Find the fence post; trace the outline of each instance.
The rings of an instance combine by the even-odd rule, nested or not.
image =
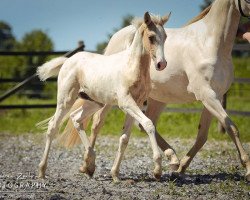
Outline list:
[[[79,51],[84,51],[85,47],[84,41],[81,40],[79,41],[78,42]]]
[[[222,106],[225,110],[226,109],[227,103],[227,94],[226,92],[223,96],[222,100],[221,104],[222,102]],[[225,133],[225,129],[224,128],[221,124],[222,123],[218,122],[218,132],[223,133]]]

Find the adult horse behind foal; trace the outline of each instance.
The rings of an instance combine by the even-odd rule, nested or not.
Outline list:
[[[145,114],[155,123],[167,103],[186,103],[196,101],[202,102],[204,106],[200,119],[197,138],[193,146],[187,154],[181,160],[179,164],[174,151],[162,137],[156,133],[157,142],[160,147],[167,156],[170,156],[173,166],[179,165],[177,172],[183,174],[196,154],[206,142],[209,128],[211,122],[212,116],[216,117],[221,123],[235,144],[242,164],[247,169],[246,176],[247,180],[250,181],[250,160],[241,143],[239,137],[239,132],[236,126],[226,113],[221,104],[222,97],[227,91],[233,81],[233,66],[231,54],[242,11],[246,15],[250,16],[250,5],[249,1],[243,0],[215,0],[212,5],[202,13],[199,20],[182,28],[174,29],[165,29],[168,36],[165,45],[165,53],[168,59],[168,70],[164,70],[161,74],[152,67],[150,69],[150,73],[152,84],[152,89],[149,96],[148,107]],[[135,31],[134,27],[130,26],[117,32],[111,39],[104,54],[109,55],[118,52],[127,47],[132,41]],[[91,137],[93,146],[97,134],[103,122],[106,113],[109,107],[105,107],[94,116],[93,129]],[[79,102],[75,102],[78,107]],[[74,136],[72,131],[72,137]]]
[[[44,178],[47,165],[48,155],[53,137],[57,133],[64,116],[68,113],[79,93],[83,96],[90,100],[88,104],[83,105],[72,113],[70,115],[74,125],[85,147],[85,155],[88,159],[85,160],[85,172],[91,176],[93,175],[95,168],[95,153],[85,132],[82,122],[83,118],[90,116],[101,108],[104,104],[113,105],[118,105],[122,110],[126,112],[128,121],[131,122],[135,119],[140,123],[148,134],[153,151],[153,157],[155,165],[154,175],[158,180],[162,174],[161,163],[161,157],[155,137],[155,128],[151,120],[146,117],[139,108],[147,98],[151,88],[149,69],[151,63],[155,66],[156,70],[161,71],[166,67],[166,61],[164,55],[164,44],[166,36],[163,26],[167,21],[169,16],[159,17],[151,16],[146,12],[143,20],[135,20],[133,24],[136,30],[130,48],[119,53],[108,56],[85,52],[80,52],[76,54],[68,59],[62,58],[57,58],[49,62],[38,68],[38,74],[41,80],[45,80],[49,77],[58,73],[58,83],[57,106],[55,114],[50,120],[48,126],[46,144],[43,156],[39,166],[39,177]],[[119,178],[114,172],[113,179]],[[126,140],[126,128],[123,140]],[[65,64],[60,67],[60,62]]]

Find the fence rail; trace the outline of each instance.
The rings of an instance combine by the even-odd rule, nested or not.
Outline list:
[[[49,108],[55,108],[56,106],[56,104],[30,104],[28,105],[0,105],[0,110],[18,109],[32,109]],[[173,113],[201,113],[202,109],[198,108],[170,108],[166,107],[164,110],[164,112]],[[228,114],[233,115],[243,116],[250,117],[250,111],[246,111],[230,110],[226,110]]]
[[[22,88],[28,83],[35,79],[37,79],[37,74],[35,73],[18,84],[11,89],[6,92],[2,95],[0,97],[0,102],[6,99],[17,92],[19,90]],[[69,57],[73,55],[79,51],[85,50],[84,49],[85,45],[84,45],[83,41],[81,41],[78,43],[78,47],[72,51],[70,51],[64,54],[63,56],[65,57]],[[55,53],[57,52],[52,52]]]
[[[1,78],[0,81],[0,83],[17,83],[21,82],[27,78]],[[50,78],[45,81],[47,82],[56,82],[57,80],[57,78]],[[34,80],[33,83],[40,82],[40,80]]]
[[[250,45],[248,44],[235,44],[233,48],[233,51],[250,51]]]
[[[62,55],[67,53],[69,51],[38,51],[40,52],[36,51],[32,52],[21,51],[15,52],[17,51],[1,51],[0,54],[0,56],[41,56],[58,55]]]

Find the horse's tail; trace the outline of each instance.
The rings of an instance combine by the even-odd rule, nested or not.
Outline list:
[[[187,26],[196,22],[202,19],[207,15],[210,10],[212,6],[211,4],[210,6],[209,6],[203,10],[200,14],[189,21],[185,26]]]
[[[40,80],[44,81],[49,78],[53,76],[57,76],[61,68],[61,67],[68,58],[66,57],[57,57],[59,58],[55,58],[50,61],[46,62],[46,63],[39,67],[38,66],[37,72],[38,77],[39,75]]]
[[[81,143],[81,140],[77,131],[74,126],[72,121],[69,117],[69,115],[64,118],[64,121],[68,120],[68,121],[65,128],[64,129],[63,133],[59,135],[57,139],[58,139],[59,144],[67,148],[70,148],[76,145]],[[85,102],[84,100],[79,98],[76,101],[73,105],[69,113],[73,112],[74,111],[84,104]],[[90,120],[90,115],[89,117],[85,117],[83,120],[83,124],[85,130],[86,129]]]

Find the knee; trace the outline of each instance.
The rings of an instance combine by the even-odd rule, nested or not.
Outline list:
[[[57,132],[57,129],[55,125],[53,120],[52,119],[49,123],[47,132],[46,133],[46,138],[48,139],[53,138],[53,135],[54,137],[56,130]]]
[[[142,124],[143,127],[145,131],[149,134],[151,134],[155,132],[155,127],[152,121],[150,120],[146,120],[148,121],[144,121],[146,122]]]
[[[120,138],[120,143],[123,145],[127,145],[129,140],[129,137],[127,135],[123,134]]]
[[[78,129],[80,128],[80,124],[76,119],[76,117],[74,113],[71,113],[70,115],[70,119],[71,119],[75,128]]]

